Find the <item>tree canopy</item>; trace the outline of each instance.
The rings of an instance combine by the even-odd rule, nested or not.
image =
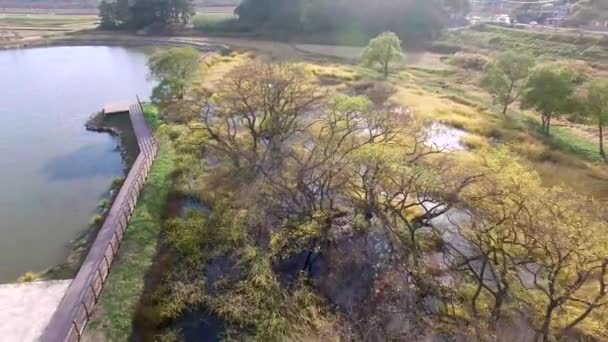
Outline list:
[[[604,323],[608,306],[608,232],[602,203],[563,187],[548,187],[534,170],[506,146],[491,145],[465,155],[447,153],[431,142],[425,125],[403,112],[394,111],[387,102],[392,89],[376,85],[371,97],[326,89],[301,64],[273,63],[254,60],[233,67],[211,88],[198,92],[192,87],[182,101],[191,109],[189,119],[167,115],[168,124],[162,127],[179,153],[180,172],[175,175],[175,183],[186,196],[200,196],[212,209],[209,214],[173,219],[169,224],[168,241],[179,267],[168,269],[179,288],[165,285],[157,298],[180,298],[179,305],[168,305],[170,313],[203,303],[222,318],[247,327],[246,335],[261,340],[364,340],[371,335],[380,340],[413,340],[422,336],[433,336],[444,329],[472,340],[510,339],[500,335],[515,316],[518,325],[537,333],[535,340],[567,339],[571,333],[592,331],[593,336],[607,336],[608,330]],[[536,69],[525,91],[529,101],[543,94],[568,97],[575,84],[564,69],[547,66]],[[343,300],[344,284],[363,276],[361,295]],[[528,104],[560,114],[563,107],[538,101]],[[554,89],[551,83],[564,77],[564,84]],[[433,265],[436,254],[442,258],[440,267]],[[433,296],[433,310],[423,303]],[[400,329],[388,329],[398,319]],[[402,310],[395,317],[393,307]]]
[[[587,85],[583,91],[583,96],[579,99],[582,111],[596,123],[598,128],[598,133],[599,153],[606,160],[606,155],[604,147],[604,130],[605,126],[608,122],[608,80],[599,78],[593,80]]]
[[[163,103],[169,102],[174,99],[182,99],[187,88],[194,77],[196,69],[198,68],[199,54],[196,49],[189,47],[184,47],[180,48],[172,48],[160,51],[151,56],[148,63],[151,77],[159,81],[159,85],[153,90],[153,101]]]
[[[451,17],[457,14],[464,15],[469,11],[470,7],[468,0],[387,0],[380,1],[350,0],[244,0],[236,10],[239,20],[244,24],[256,29],[264,28],[266,29],[305,32],[334,32],[338,40],[342,39],[367,38],[372,37],[384,31],[391,31],[396,33],[403,39],[407,41],[433,39],[448,23]]]
[[[576,90],[575,75],[571,70],[551,65],[546,65],[538,68],[533,72],[526,86],[523,101],[523,106],[527,108],[532,108],[540,113],[542,121],[542,129],[545,134],[549,134],[550,130],[551,121],[553,117],[568,113],[573,110],[575,89]]]
[[[590,24],[591,21],[595,20],[604,21],[608,20],[608,2],[601,0],[580,0],[574,5],[572,9],[571,20],[576,24]]]
[[[401,45],[401,41],[395,33],[391,32],[384,32],[377,37],[372,39],[363,52],[361,57],[362,63],[368,66],[373,66],[377,64],[381,67],[384,77],[385,78],[389,75],[389,67],[391,62],[401,62],[403,58],[403,54]]]
[[[137,0],[133,1],[125,0],[118,0],[114,1],[102,0],[99,5],[100,27],[104,29],[115,29],[119,28],[130,29],[139,29],[151,26],[162,28],[172,25],[188,23],[194,12],[193,0]]]
[[[522,92],[534,62],[533,58],[523,53],[509,51],[498,56],[496,61],[487,65],[484,71],[484,76],[482,80],[482,86],[494,95],[495,101],[502,106],[502,113],[506,114],[509,106],[519,98]]]

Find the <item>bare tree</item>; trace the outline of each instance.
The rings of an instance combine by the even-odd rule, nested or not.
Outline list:
[[[251,167],[257,172],[267,161],[280,159],[284,143],[296,133],[305,129],[304,116],[316,107],[325,94],[317,87],[308,82],[306,74],[302,69],[290,64],[253,63],[238,68],[229,74],[221,83],[217,92],[206,101],[201,119],[211,140],[211,147],[228,154],[237,165],[247,161],[245,167]]]
[[[464,272],[474,280],[476,289],[471,299],[471,308],[475,317],[479,317],[477,301],[482,291],[491,296],[494,302],[490,315],[491,323],[495,324],[500,319],[503,306],[507,303],[517,303],[528,308],[538,323],[538,338],[548,342],[553,336],[564,336],[598,309],[608,305],[606,238],[606,224],[596,203],[569,190],[557,188],[543,188],[536,174],[515,162],[509,161],[508,154],[503,155],[499,149],[483,167],[488,168],[487,177],[475,184],[474,190],[462,196],[468,217],[464,222],[453,222],[459,241],[446,243],[456,270]],[[569,322],[564,322],[556,316],[557,312],[568,312]]]
[[[539,314],[540,325],[538,329],[538,337],[548,342],[553,334],[564,335],[590,316],[593,311],[608,305],[608,256],[606,252],[606,223],[599,219],[593,203],[569,192],[558,189],[550,191],[544,196],[537,198],[537,202],[527,209],[529,225],[522,232],[531,241],[527,246],[529,254],[535,256],[533,263],[526,264],[523,274],[528,276],[522,280],[523,285],[528,288],[531,295],[539,294],[545,311]],[[571,318],[565,325],[555,325],[556,314],[559,310],[566,310]],[[538,301],[533,296],[532,301]]]
[[[441,148],[428,143],[428,135],[425,130],[413,125],[389,146],[383,146],[381,150],[371,150],[359,158],[354,168],[355,177],[351,179],[350,184],[353,194],[362,194],[359,199],[361,205],[367,209],[366,216],[377,216],[383,224],[409,251],[414,266],[418,266],[419,249],[417,235],[420,230],[431,225],[431,221],[450,211],[458,202],[461,193],[483,175],[475,172],[466,174],[460,173]]]

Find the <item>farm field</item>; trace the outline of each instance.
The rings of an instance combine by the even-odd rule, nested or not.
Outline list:
[[[4,13],[0,15],[0,25],[5,26],[32,27],[58,27],[58,28],[74,26],[75,25],[90,25],[96,23],[99,18],[95,15],[75,15],[53,14],[12,14]]]
[[[41,38],[46,38],[62,34],[96,27],[98,19],[97,15],[75,15],[53,14],[32,14],[0,13],[0,43],[12,43],[27,40]]]

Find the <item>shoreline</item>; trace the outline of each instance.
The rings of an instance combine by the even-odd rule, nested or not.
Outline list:
[[[132,165],[132,157],[128,150],[125,136],[129,132],[125,132],[119,128],[110,125],[104,122],[105,115],[100,111],[95,113],[85,122],[84,127],[88,131],[99,133],[104,133],[108,134],[116,139],[118,144],[117,148],[120,153],[123,166],[123,178],[127,174]],[[136,156],[139,152],[139,148],[138,151],[131,151]]]
[[[22,41],[0,44],[0,51],[5,50],[15,50],[20,49],[71,46],[121,46],[134,47],[157,46],[190,46],[204,52],[229,51],[230,47],[226,44],[211,42],[202,42],[187,39],[197,37],[186,37],[166,36],[162,37],[146,36],[141,36],[132,34],[102,31],[81,31],[75,33],[50,37],[42,37],[26,41]]]
[[[80,268],[108,213],[115,200],[121,185],[112,182],[104,195],[96,207],[96,212],[92,217],[86,228],[82,231],[72,240],[68,242],[68,254],[63,262],[51,266],[40,272],[27,272],[17,279],[15,283],[27,283],[35,281],[50,281],[66,279],[66,277],[70,279],[74,277]],[[132,165],[129,162],[130,156],[125,140],[125,135],[130,133],[125,132],[118,128],[104,123],[104,116],[102,112],[96,112],[85,122],[84,126],[86,130],[98,133],[103,133],[108,134],[117,140],[117,147],[120,153],[121,157],[123,173],[120,177],[124,180]],[[101,203],[107,204],[101,207]]]

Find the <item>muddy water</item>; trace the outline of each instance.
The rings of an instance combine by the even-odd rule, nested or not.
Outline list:
[[[116,140],[107,134],[89,132],[84,129],[84,123],[89,116],[107,103],[134,99],[136,94],[145,100],[151,93],[152,85],[147,79],[147,56],[141,51],[118,47],[54,47],[22,50],[0,51],[0,283],[12,282],[26,271],[40,271],[64,261],[70,248],[70,242],[86,229],[100,199],[107,190],[113,177],[122,175],[122,163]]]

